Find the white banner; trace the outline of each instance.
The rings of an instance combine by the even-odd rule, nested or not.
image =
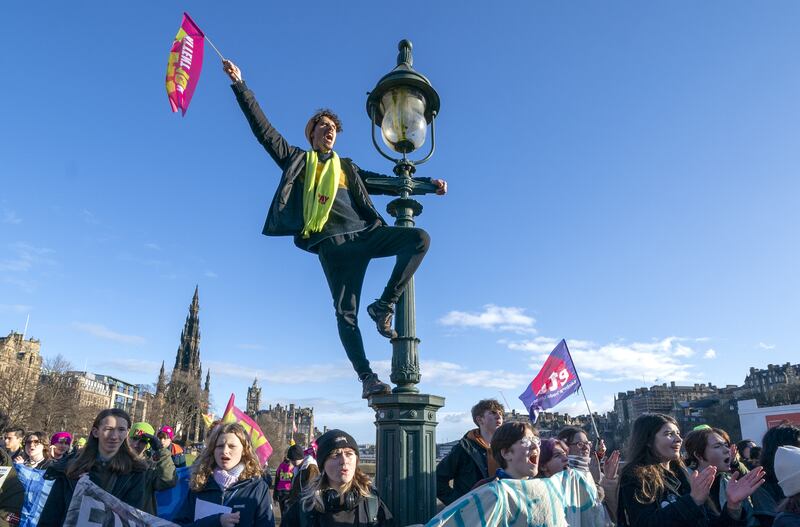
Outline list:
[[[66,515],[64,527],[89,527],[93,526],[106,527],[180,527],[174,523],[161,519],[129,506],[97,486],[85,475],[79,479]]]

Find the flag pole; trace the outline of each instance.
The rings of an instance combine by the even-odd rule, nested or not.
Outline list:
[[[226,60],[222,54],[208,37],[207,35],[204,35],[205,40],[209,43],[215,52],[217,53],[221,60],[225,61]]]
[[[586,404],[589,415],[598,444],[601,439],[593,414],[590,407],[581,381],[578,373],[578,369],[573,358],[572,359],[571,354],[565,340],[564,341],[565,347],[575,370],[576,377],[580,385],[580,389]]]

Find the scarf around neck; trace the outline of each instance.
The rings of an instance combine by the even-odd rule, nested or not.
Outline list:
[[[473,429],[467,435],[468,439],[472,440],[486,450],[488,476],[489,475],[495,474],[498,468],[500,468],[499,465],[492,454],[491,447],[481,435],[479,429]]]
[[[240,475],[244,469],[244,463],[240,463],[231,469],[232,470],[227,471],[218,467],[213,470],[213,477],[215,481],[220,487],[224,491],[239,480]]]
[[[334,202],[339,184],[341,165],[338,155],[332,150],[331,157],[324,162],[321,175],[318,182],[316,177],[318,162],[318,152],[311,150],[306,153],[306,166],[303,193],[303,213],[304,225],[302,233],[302,238],[309,238],[311,233],[320,232],[327,221]]]

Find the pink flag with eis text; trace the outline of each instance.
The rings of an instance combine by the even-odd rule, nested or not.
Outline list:
[[[227,423],[238,423],[248,432],[254,449],[259,460],[262,466],[266,465],[268,459],[272,453],[273,449],[266,437],[256,422],[249,416],[234,405],[234,394],[231,394],[228,404],[222,418],[222,422]]]
[[[204,44],[204,34],[187,13],[184,13],[182,24],[171,47],[168,62],[166,78],[166,88],[170,104],[173,112],[182,111],[182,115],[185,115],[200,76],[202,67]]]

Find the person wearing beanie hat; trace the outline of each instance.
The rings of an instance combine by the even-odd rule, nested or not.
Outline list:
[[[68,432],[63,431],[61,432],[57,432],[50,437],[50,450],[51,458],[55,460],[59,460],[69,453],[72,442],[72,435]]]
[[[320,475],[309,482],[298,501],[290,506],[281,523],[281,527],[298,527],[307,525],[366,526],[376,527],[393,526],[394,522],[391,513],[376,493],[372,481],[359,467],[358,445],[351,435],[341,429],[331,429],[317,440],[317,458],[321,468]]]
[[[775,475],[782,490],[787,497],[778,507],[779,514],[775,518],[773,527],[800,527],[800,448],[793,446],[782,446],[777,449],[774,462],[775,470]]]
[[[186,467],[186,460],[183,448],[179,445],[173,442],[174,432],[172,428],[165,425],[159,431],[156,435],[160,443],[162,448],[168,450],[171,454],[174,463],[177,468]]]
[[[138,455],[143,455],[147,449],[152,447],[157,442],[155,436],[155,430],[153,426],[146,422],[137,422],[132,425],[129,432],[129,438],[128,440],[131,447]]]
[[[295,474],[300,471],[298,469],[303,462],[304,456],[302,446],[295,444],[289,448],[283,461],[278,467],[276,475],[277,480],[274,488],[273,499],[278,502],[282,516],[288,507],[288,501],[292,487]]]
[[[368,265],[373,258],[396,256],[396,262],[381,296],[366,308],[367,314],[375,322],[378,332],[386,338],[395,338],[397,334],[392,327],[394,307],[428,250],[430,238],[424,230],[414,227],[387,226],[368,194],[393,194],[397,192],[386,187],[387,176],[362,170],[349,158],[340,158],[333,149],[337,136],[343,130],[339,119],[330,109],[319,110],[307,123],[303,134],[310,145],[309,151],[290,145],[266,118],[253,93],[243,81],[240,69],[231,61],[223,60],[223,69],[233,82],[232,88],[255,136],[283,172],[263,229],[263,234],[269,236],[293,236],[296,246],[318,256],[333,299],[339,337],[347,355],[362,384],[362,398],[390,393],[391,387],[380,380],[370,367],[358,323],[361,290]],[[413,178],[413,194],[435,193],[443,196],[447,190],[447,183],[441,179]]]

